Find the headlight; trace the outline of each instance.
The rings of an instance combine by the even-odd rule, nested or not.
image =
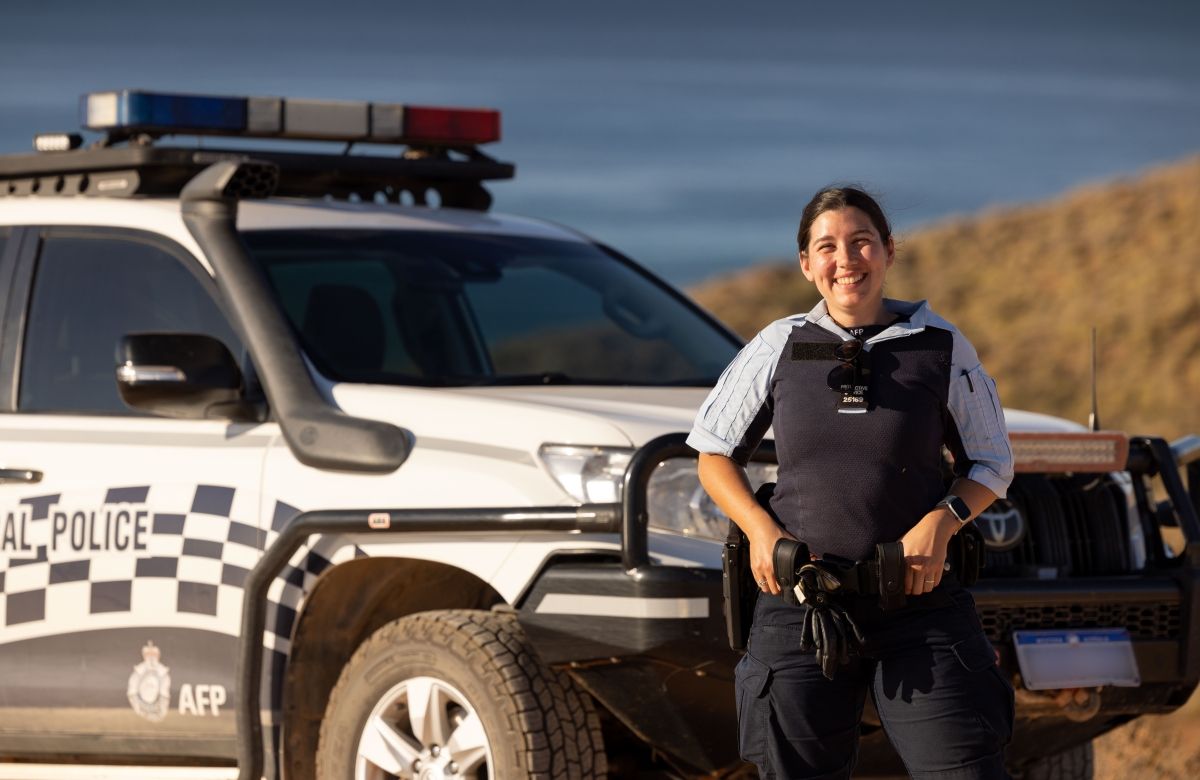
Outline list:
[[[648,487],[649,526],[671,532],[722,541],[727,537],[729,519],[715,504],[700,484],[697,472],[697,461],[692,458],[674,458],[661,463],[652,475]],[[752,462],[746,467],[752,488],[756,490],[762,483],[776,480],[778,467],[774,464]]]
[[[565,491],[581,503],[610,503],[621,501],[624,474],[634,452],[630,448],[584,447],[546,444],[539,449],[539,456],[551,474]]]

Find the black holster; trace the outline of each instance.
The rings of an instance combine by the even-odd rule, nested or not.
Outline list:
[[[758,593],[750,568],[748,539],[738,526],[731,521],[728,535],[722,551],[724,610],[727,634],[731,650],[742,650],[746,648]]]
[[[754,579],[750,564],[749,540],[738,526],[731,521],[722,553],[724,609],[727,633],[732,650],[744,650],[747,645],[755,607],[761,591]],[[769,504],[775,485],[767,482],[755,494],[756,501],[778,522]]]

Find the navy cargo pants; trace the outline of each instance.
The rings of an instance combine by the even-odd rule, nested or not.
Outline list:
[[[859,727],[866,695],[869,689],[886,732],[913,778],[1008,778],[1002,757],[1013,726],[1013,689],[996,666],[993,648],[982,631],[971,595],[948,577],[934,593],[909,600],[909,606],[885,614],[872,602],[856,601],[850,607],[867,640],[860,655],[838,669],[833,680],[826,680],[812,653],[799,650],[805,607],[787,606],[780,597],[763,595],[758,598],[747,652],[735,670],[741,757],[757,765],[763,779],[849,778],[856,759]]]

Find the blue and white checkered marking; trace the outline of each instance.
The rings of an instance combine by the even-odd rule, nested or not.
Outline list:
[[[7,566],[0,570],[0,641],[7,642],[72,631],[144,625],[170,625],[196,628],[237,636],[240,630],[244,581],[266,548],[301,510],[277,501],[269,528],[258,528],[259,497],[250,491],[215,485],[168,486],[120,486],[72,495],[68,504],[60,504],[62,495],[33,496],[20,501],[41,543],[29,551],[6,553]],[[300,606],[322,572],[334,564],[363,554],[353,546],[323,537],[300,549],[270,588],[265,646],[276,652],[288,653],[289,640]],[[53,512],[86,509],[145,511],[142,550],[94,550],[53,549],[49,528]]]

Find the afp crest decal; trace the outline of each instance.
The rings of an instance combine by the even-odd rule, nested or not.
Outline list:
[[[163,721],[170,705],[170,689],[171,681],[168,668],[160,662],[161,651],[150,641],[142,648],[143,662],[135,666],[128,681],[127,696],[131,706],[138,715],[153,722]]]

